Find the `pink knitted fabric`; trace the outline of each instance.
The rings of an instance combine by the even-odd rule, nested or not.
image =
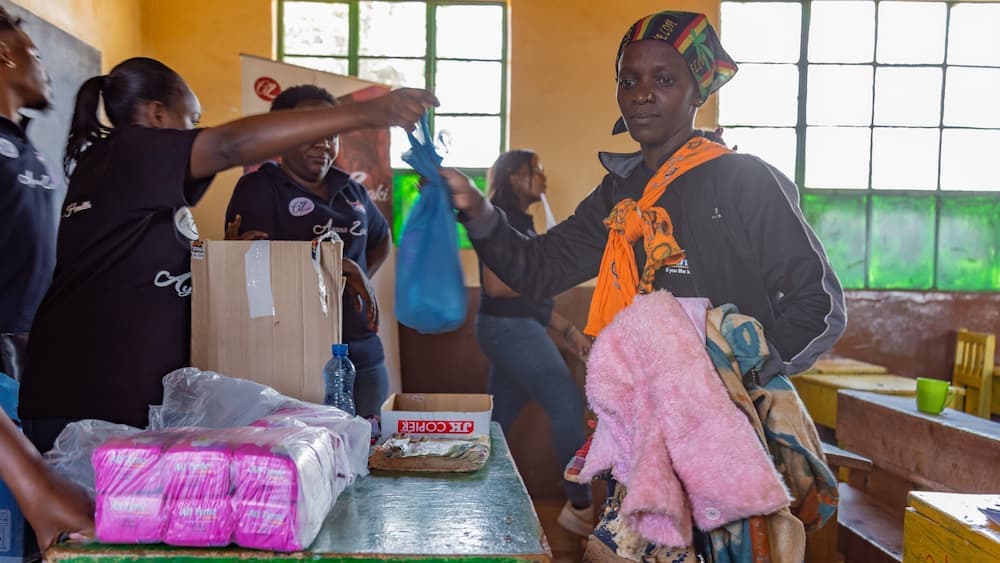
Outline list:
[[[669,292],[660,291],[638,297],[598,336],[589,358],[586,389],[589,402],[599,420],[580,478],[585,481],[610,467],[613,476],[628,488],[621,512],[627,523],[643,537],[659,545],[680,546],[691,544],[691,516],[699,528],[707,531],[749,516],[769,514],[789,505],[790,497],[771,461],[747,419],[731,401],[705,350],[705,341],[682,306]]]

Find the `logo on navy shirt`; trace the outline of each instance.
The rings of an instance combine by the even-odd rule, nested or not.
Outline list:
[[[289,212],[292,216],[301,217],[309,214],[315,209],[315,205],[313,201],[306,197],[296,197],[289,202]]]
[[[364,204],[360,201],[352,201],[349,199],[346,200],[349,204],[355,211],[359,213],[366,214],[366,210]]]
[[[87,200],[82,202],[76,203],[77,202],[70,203],[66,206],[63,215],[64,218],[67,218],[71,216],[76,213],[91,209],[92,205],[91,201]]]
[[[50,176],[46,174],[41,174],[40,178],[35,178],[33,171],[27,170],[17,176],[18,182],[30,187],[38,187],[43,189],[52,190],[56,188],[52,181]]]
[[[179,297],[186,297],[190,296],[192,289],[190,281],[192,274],[188,272],[174,277],[170,272],[166,270],[159,271],[154,279],[154,284],[158,287],[173,287]]]

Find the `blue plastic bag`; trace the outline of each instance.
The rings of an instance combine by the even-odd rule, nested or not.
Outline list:
[[[463,325],[466,315],[468,297],[458,252],[457,224],[449,190],[437,170],[443,158],[436,152],[425,114],[418,127],[415,135],[408,132],[411,149],[402,155],[403,160],[427,180],[403,228],[399,244],[397,272],[395,313],[399,322],[422,333],[434,334],[452,331]]]

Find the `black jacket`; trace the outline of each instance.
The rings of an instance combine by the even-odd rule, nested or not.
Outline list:
[[[779,354],[785,365],[769,362],[769,372],[799,373],[809,367],[819,355],[830,349],[845,329],[846,313],[843,291],[816,236],[803,218],[795,185],[779,171],[752,155],[731,153],[707,162],[674,180],[658,203],[672,216],[675,237],[686,252],[693,283],[694,296],[706,297],[716,306],[729,302],[760,321],[773,351]],[[628,196],[638,200],[653,171],[643,165],[640,153],[625,155],[601,153],[601,161],[609,172],[598,187],[579,204],[573,215],[540,237],[529,239],[509,228],[502,212],[494,210],[466,224],[474,246],[483,261],[513,290],[539,298],[555,295],[597,275],[609,231],[603,222],[615,204]],[[646,256],[640,241],[636,243],[636,264],[641,273]],[[662,285],[658,274],[656,289],[671,289]]]

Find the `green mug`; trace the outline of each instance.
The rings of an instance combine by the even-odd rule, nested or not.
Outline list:
[[[917,378],[916,389],[916,394],[917,408],[922,412],[936,415],[941,413],[945,406],[951,403],[954,397],[954,391],[950,389],[950,385],[948,381],[928,378]]]

